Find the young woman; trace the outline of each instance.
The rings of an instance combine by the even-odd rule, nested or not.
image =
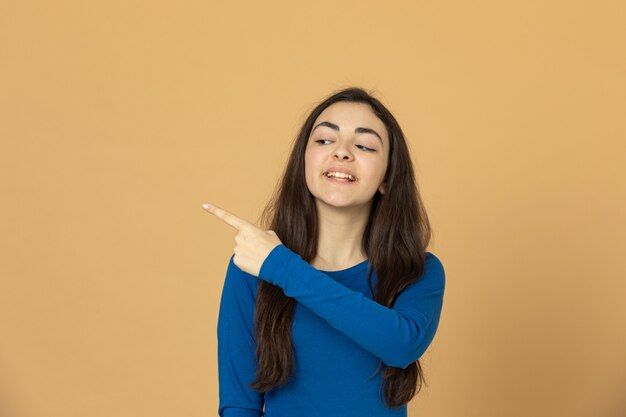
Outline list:
[[[424,379],[419,360],[432,341],[437,330],[443,302],[445,275],[441,261],[426,249],[430,239],[429,222],[416,186],[412,165],[403,133],[394,116],[376,99],[360,88],[347,88],[329,97],[312,110],[297,136],[287,166],[274,195],[262,214],[262,229],[208,203],[204,208],[238,230],[235,249],[226,273],[218,319],[219,415],[223,417],[347,417],[407,416],[406,403],[420,390]]]

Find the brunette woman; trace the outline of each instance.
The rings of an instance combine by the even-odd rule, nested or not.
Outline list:
[[[205,209],[237,229],[236,244],[226,274],[218,319],[219,415],[249,417],[362,417],[407,416],[406,403],[421,389],[424,377],[419,360],[433,340],[441,314],[446,277],[441,261],[427,249],[431,234],[427,215],[419,194],[407,145],[399,123],[381,102],[360,88],[347,88],[330,96],[315,107],[301,128],[276,191],[262,214],[262,229],[208,203]]]

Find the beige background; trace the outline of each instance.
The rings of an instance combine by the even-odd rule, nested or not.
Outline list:
[[[409,416],[471,417],[562,416],[617,417],[626,415],[626,160],[626,28],[626,4],[622,1],[393,1],[384,6],[378,1],[257,2],[221,4],[209,1],[70,1],[44,2],[1,0],[0,17],[0,417],[215,416],[217,409],[216,324],[219,296],[235,232],[200,209],[207,200],[256,221],[281,172],[293,138],[308,109],[337,88],[357,84],[373,91],[394,111],[409,139],[420,185],[436,234],[430,250],[440,257],[447,271],[447,291],[439,333],[423,360],[430,385],[411,402]]]

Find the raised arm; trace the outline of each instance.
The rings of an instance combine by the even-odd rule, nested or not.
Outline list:
[[[242,271],[281,287],[287,296],[294,298],[364,348],[391,366],[405,368],[423,354],[433,339],[438,325],[442,307],[445,282],[445,274],[441,262],[432,253],[427,253],[424,276],[401,293],[397,298],[393,308],[388,308],[343,285],[311,266],[298,255],[285,247],[274,231],[265,231],[223,209],[206,203],[203,208],[238,230],[233,263]]]
[[[243,274],[241,270],[234,264],[231,256],[225,279],[222,293],[217,327],[218,347],[219,403],[219,417],[259,417],[263,415],[263,409],[264,399],[263,394],[251,389],[248,385],[254,380],[256,369],[256,364],[253,320],[255,299],[253,289],[258,281]]]
[[[390,366],[404,368],[421,357],[433,339],[438,325],[442,307],[445,284],[445,272],[439,259],[430,253],[426,253],[426,268],[422,278],[405,289],[397,298],[393,308],[388,308],[366,297],[361,293],[348,288],[316,269],[282,244],[272,250],[261,266],[259,277],[282,288],[287,296],[294,298],[330,324]]]

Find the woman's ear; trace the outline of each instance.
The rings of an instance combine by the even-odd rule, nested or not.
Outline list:
[[[379,187],[379,189],[378,189],[381,194],[385,194],[385,187],[386,183],[384,181]]]

